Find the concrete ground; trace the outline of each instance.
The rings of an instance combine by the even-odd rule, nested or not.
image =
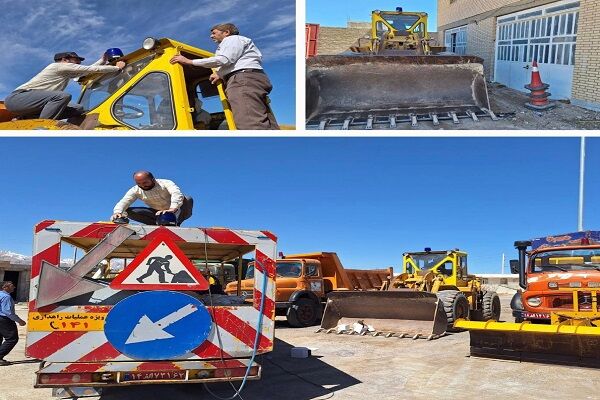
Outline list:
[[[314,333],[316,328],[292,329],[282,320],[277,322],[275,351],[258,361],[263,365],[263,378],[259,381],[249,382],[242,393],[242,399],[282,399],[297,400],[320,399],[451,399],[455,398],[470,399],[599,399],[600,371],[595,369],[473,358],[469,357],[469,334],[465,332],[451,335],[432,341],[377,337],[367,337]],[[0,400],[26,400],[49,399],[52,394],[50,389],[33,389],[33,378],[38,365],[24,359],[24,328],[21,328],[21,342],[6,359],[18,362],[14,365],[1,367]],[[202,385],[150,385],[144,386],[106,389],[99,399],[106,400],[148,400],[209,399],[213,398]],[[289,349],[294,346],[304,346],[312,349],[312,356],[306,359],[291,359]],[[230,397],[234,392],[228,384],[212,384],[208,387],[221,398]],[[511,320],[509,307],[510,295],[502,295],[503,319]],[[24,318],[26,313],[23,305],[17,312]]]

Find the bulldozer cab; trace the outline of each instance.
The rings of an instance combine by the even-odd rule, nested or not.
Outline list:
[[[437,276],[443,277],[444,284],[458,287],[462,287],[466,286],[468,281],[467,262],[467,253],[455,250],[448,251],[430,251],[407,253],[403,254],[403,272],[410,275],[424,276],[430,272]]]
[[[83,87],[79,101],[88,115],[87,122],[92,127],[153,130],[192,129],[235,129],[232,115],[221,84],[215,85],[210,83],[209,78],[213,71],[209,68],[170,64],[169,60],[178,53],[190,59],[210,58],[212,53],[169,39],[155,40],[155,46],[149,49],[142,48],[122,58],[127,64],[123,71],[113,74],[93,75],[83,78],[80,83]]]
[[[386,37],[389,39],[411,38],[412,40],[425,39],[429,39],[429,35],[427,32],[427,13],[417,13],[394,11],[376,11],[372,12],[371,21],[371,37],[374,39],[382,39]]]

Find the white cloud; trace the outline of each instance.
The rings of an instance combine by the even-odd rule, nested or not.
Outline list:
[[[215,15],[220,15],[226,13],[232,14],[232,17],[238,17],[229,11],[231,10],[243,8],[247,13],[249,7],[246,1],[242,0],[230,0],[226,2],[215,3],[211,1],[204,4],[198,4],[190,13],[189,7],[185,7],[188,11],[177,20],[177,23],[181,23],[199,19],[206,19],[210,18],[213,19]]]
[[[280,15],[276,17],[265,26],[264,30],[266,31],[275,30],[279,30],[287,28],[294,28],[296,19],[294,13],[289,15]]]
[[[263,55],[263,59],[266,61],[271,61],[284,59],[296,56],[295,55],[295,40],[293,37],[288,39],[269,43],[261,48],[261,51]]]

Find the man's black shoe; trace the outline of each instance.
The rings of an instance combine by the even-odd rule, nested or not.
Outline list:
[[[115,218],[113,221],[114,223],[119,224],[127,224],[129,223],[129,219],[125,217],[121,217],[119,218]]]

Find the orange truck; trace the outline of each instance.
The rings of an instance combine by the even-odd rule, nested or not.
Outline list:
[[[315,325],[320,321],[328,294],[337,291],[347,291],[352,290],[361,291],[386,289],[393,276],[393,268],[367,270],[349,269],[344,268],[335,252],[316,252],[308,253],[293,254],[276,259],[276,315],[285,316],[292,327],[305,327]],[[254,288],[254,266],[250,264],[246,273],[245,279],[240,281],[239,291],[237,282],[231,282],[226,287],[227,294],[234,295],[240,292],[244,295],[250,295]]]
[[[518,241],[514,243],[519,253],[519,260],[511,260],[511,272],[519,275],[519,284],[522,289],[517,292],[510,303],[516,322],[530,321],[536,323],[551,323],[551,313],[573,310],[574,301],[573,292],[577,291],[579,297],[578,302],[580,307],[592,308],[592,296],[588,291],[600,290],[600,231],[582,231],[566,234],[539,238],[528,241]]]

